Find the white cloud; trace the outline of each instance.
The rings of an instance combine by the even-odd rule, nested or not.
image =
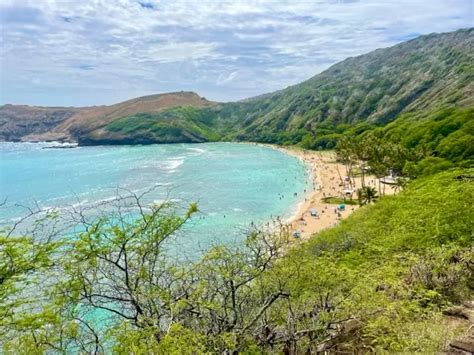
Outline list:
[[[433,2],[429,0],[303,1],[277,0],[237,0],[233,1],[199,0],[1,0],[0,9],[2,26],[0,60],[2,80],[0,102],[77,105],[110,103],[142,94],[183,90],[194,90],[210,99],[219,100],[239,99],[282,88],[310,77],[345,57],[362,54],[377,48],[389,46],[420,34],[449,31],[473,25],[473,0],[450,0]]]
[[[166,62],[179,62],[187,60],[206,59],[212,59],[214,51],[217,46],[215,43],[197,42],[172,42],[149,48],[141,51],[141,52],[137,57],[138,61],[149,61],[165,63]]]
[[[233,82],[239,73],[239,71],[238,70],[227,73],[223,73],[218,76],[217,81],[217,85],[220,85]]]

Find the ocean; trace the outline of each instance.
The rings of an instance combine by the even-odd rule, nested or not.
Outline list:
[[[223,143],[80,147],[69,149],[48,149],[52,143],[0,143],[0,202],[4,202],[0,209],[0,225],[10,225],[28,213],[28,208],[34,207],[63,209],[69,207],[93,206],[99,202],[113,200],[117,195],[132,192],[138,195],[151,189],[144,201],[148,203],[170,200],[184,209],[190,202],[198,202],[199,211],[186,226],[181,245],[189,249],[204,249],[216,243],[229,243],[241,240],[250,224],[262,225],[277,217],[286,220],[295,214],[311,184],[306,166],[298,159],[271,148],[253,144]]]

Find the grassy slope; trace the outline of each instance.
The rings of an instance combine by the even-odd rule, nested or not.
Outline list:
[[[339,124],[355,124],[361,122],[367,122],[373,124],[386,124],[405,112],[428,112],[442,105],[455,105],[465,107],[474,105],[473,97],[474,59],[474,28],[443,34],[436,34],[425,36],[385,49],[381,49],[353,58],[349,58],[333,66],[327,70],[302,83],[277,92],[243,102],[229,104],[223,107],[221,114],[237,120],[237,137],[244,139],[280,139],[279,133],[283,131],[295,133],[299,130],[310,132],[317,135],[319,130],[331,128]]]
[[[214,112],[208,108],[200,109],[189,106],[187,107],[176,107],[164,110],[157,113],[143,113],[125,117],[113,122],[105,127],[106,131],[110,132],[118,138],[122,137],[132,139],[135,137],[147,137],[149,140],[159,142],[176,142],[185,141],[194,142],[215,141],[220,139],[220,135],[211,127],[216,125],[216,118]]]
[[[339,226],[325,231],[290,252],[282,261],[279,272],[289,278],[296,303],[304,306],[322,295],[330,294],[330,300],[335,306],[334,311],[320,316],[338,318],[355,317],[363,322],[363,329],[348,340],[347,349],[383,349],[391,351],[438,351],[454,333],[442,324],[441,310],[473,295],[474,288],[473,265],[473,219],[472,200],[474,196],[474,180],[462,181],[456,178],[462,174],[473,176],[474,169],[445,172],[413,182],[406,191],[397,196],[384,197],[376,204],[358,211]],[[470,270],[466,266],[470,259]]]

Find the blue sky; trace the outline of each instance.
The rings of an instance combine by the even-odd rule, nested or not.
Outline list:
[[[473,0],[363,0],[279,1],[155,0],[0,0],[1,82],[0,102],[39,105],[78,106],[108,104],[143,95],[182,90],[195,91],[209,99],[219,101],[233,101],[280,89],[307,79],[346,57],[362,54],[377,48],[386,47],[430,32],[443,32],[474,26]]]

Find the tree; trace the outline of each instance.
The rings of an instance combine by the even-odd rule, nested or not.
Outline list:
[[[346,175],[349,179],[350,185],[354,187],[353,167],[357,160],[356,153],[356,145],[351,137],[347,136],[342,136],[338,141],[336,147],[336,152],[337,160],[345,165],[346,171]]]
[[[361,206],[367,204],[369,204],[376,201],[378,198],[376,189],[374,187],[366,186],[357,190],[358,194],[359,203]]]
[[[176,259],[169,251],[170,243],[182,233],[182,228],[198,210],[194,203],[185,211],[169,203],[147,206],[142,204],[140,196],[132,195],[130,204],[119,198],[115,207],[104,206],[104,215],[88,215],[81,211],[73,211],[73,221],[83,223],[77,235],[65,235],[44,264],[35,259],[32,267],[22,261],[28,255],[31,248],[39,251],[50,244],[36,245],[34,238],[23,239],[15,251],[4,243],[0,256],[14,256],[25,268],[19,285],[23,286],[26,279],[32,288],[25,293],[12,293],[1,301],[0,307],[10,305],[9,300],[22,301],[13,311],[26,310],[20,319],[12,317],[0,324],[2,335],[0,345],[5,352],[12,352],[16,349],[31,353],[54,352],[62,353],[77,352],[98,354],[110,351],[144,353],[227,353],[283,350],[294,353],[303,344],[311,343],[310,349],[315,349],[317,343],[335,335],[342,315],[335,311],[334,296],[326,289],[316,290],[315,297],[300,305],[291,300],[292,273],[281,272],[281,257],[288,250],[289,230],[280,223],[263,228],[251,225],[242,244],[214,246],[200,257]],[[10,275],[12,269],[2,265],[2,275]],[[28,314],[38,309],[42,312]],[[282,315],[288,318],[282,323]]]
[[[40,335],[38,330],[45,326],[52,328],[59,322],[55,307],[49,303],[50,299],[48,292],[41,286],[50,283],[55,276],[58,256],[63,243],[56,239],[57,233],[57,213],[53,210],[46,211],[35,208],[29,208],[27,214],[15,222],[11,228],[6,228],[0,231],[0,339],[7,341],[14,339],[22,339],[27,334]],[[41,348],[41,340],[37,338],[30,342],[31,348]],[[28,348],[28,341],[22,341],[23,345]],[[20,228],[23,222],[29,227]]]
[[[175,260],[168,252],[169,243],[198,209],[193,203],[183,215],[179,217],[171,204],[153,205],[148,212],[136,199],[140,210],[138,218],[132,219],[120,213],[113,218],[103,217],[89,226],[71,245],[68,259],[64,267],[66,278],[55,289],[67,299],[70,308],[78,308],[86,312],[82,319],[94,318],[95,313],[109,321],[109,332],[117,337],[123,336],[123,329],[133,330],[137,336],[145,336],[155,346],[171,341],[172,335],[177,336],[191,331],[197,336],[206,338],[209,352],[236,351],[249,342],[258,322],[275,302],[288,295],[283,288],[259,287],[257,280],[269,269],[280,254],[288,239],[288,231],[284,228],[266,231],[253,227],[248,233],[244,246],[217,246],[211,249],[199,260]],[[100,321],[90,327],[100,328]],[[174,332],[179,326],[182,331]]]
[[[356,144],[355,142],[354,148],[355,152],[354,153],[358,161],[361,174],[361,183],[362,187],[365,187],[365,176],[368,163],[370,159],[370,152],[372,143],[371,140],[371,136],[367,136],[365,137],[356,139]]]
[[[92,312],[99,310],[129,322],[138,328],[154,328],[157,341],[163,336],[166,328],[163,324],[172,323],[175,317],[179,316],[173,305],[179,292],[185,292],[187,285],[179,267],[174,263],[168,262],[165,250],[166,243],[191,217],[197,210],[197,206],[193,203],[182,217],[168,211],[169,204],[152,205],[148,214],[138,200],[139,216],[136,220],[125,214],[120,213],[114,218],[102,217],[95,223],[87,228],[72,244],[70,256],[64,267],[67,276],[65,283],[59,285],[59,289],[66,290],[71,304],[79,304]]]

